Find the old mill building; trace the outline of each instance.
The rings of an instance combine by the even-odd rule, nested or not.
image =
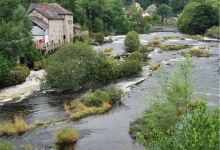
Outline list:
[[[33,27],[32,32],[35,44],[36,44],[36,48],[40,50],[42,54],[43,54],[47,53],[56,49],[65,43],[70,43],[73,39],[74,35],[73,34],[73,13],[65,9],[59,5],[55,3],[51,3],[49,4],[30,4],[29,9],[28,7],[27,14],[28,14],[30,19],[33,23]]]

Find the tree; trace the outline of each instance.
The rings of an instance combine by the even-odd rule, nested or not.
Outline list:
[[[150,4],[152,5],[148,6],[146,10],[148,14],[152,15],[156,13],[157,9],[157,8],[155,4]]]
[[[0,2],[3,9],[0,9],[0,14],[4,14],[8,12],[9,8],[10,9],[12,13],[11,17],[10,15],[4,16],[6,15],[2,15],[2,19],[4,19],[0,21],[0,36],[1,34],[0,41],[0,54],[4,56],[4,58],[8,61],[10,66],[12,66],[16,64],[19,58],[19,57],[23,57],[27,56],[26,53],[30,53],[37,54],[34,48],[33,47],[33,43],[31,34],[32,24],[28,17],[24,8],[24,7],[18,4],[17,6],[12,5],[13,7],[6,8],[9,6],[5,6],[13,2],[11,1],[16,2],[18,1],[10,0],[3,0],[4,3]],[[32,63],[29,61],[34,61],[28,58],[26,58],[26,63]]]
[[[186,4],[187,4],[188,1],[186,0],[169,0],[169,5],[173,10],[174,13],[177,14],[181,12]]]
[[[172,8],[170,7],[166,4],[161,4],[163,5],[159,5],[159,7],[157,9],[157,14],[160,15],[161,15],[161,21],[163,24],[164,18],[165,16],[166,18],[172,14]]]
[[[219,16],[218,10],[217,12],[215,8],[213,8],[210,3],[205,3],[191,2],[184,8],[183,12],[180,16],[177,23],[177,27],[181,32],[189,34],[203,34],[206,30],[212,26],[217,25],[219,24],[219,20],[217,19]]]
[[[84,84],[88,81],[91,81],[94,77],[94,73],[97,68],[97,63],[100,58],[100,57],[92,48],[92,47],[84,43],[78,43],[65,45],[58,50],[60,51],[58,51],[49,57],[47,62],[46,63],[45,68],[46,76],[45,74],[46,84],[51,86],[53,88],[57,88],[57,89],[62,91],[71,89],[72,90],[78,90]]]
[[[138,48],[140,45],[140,40],[139,35],[138,33],[134,31],[129,31],[131,32],[128,32],[124,41],[125,48],[126,52],[129,52],[130,53],[138,50]]]

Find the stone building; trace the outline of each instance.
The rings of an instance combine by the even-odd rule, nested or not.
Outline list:
[[[55,3],[45,4],[39,3],[41,4],[30,4],[29,9],[28,7],[27,14],[28,14],[30,19],[33,23],[33,27],[32,32],[36,46],[36,48],[41,50],[42,53],[47,53],[56,49],[65,43],[70,43],[73,39],[74,34],[73,33],[73,13],[65,9],[59,5]]]

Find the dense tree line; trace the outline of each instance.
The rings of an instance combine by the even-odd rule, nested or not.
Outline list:
[[[208,28],[209,28],[216,25],[217,27],[219,24],[219,5],[218,0],[191,0],[191,2],[186,5],[183,11],[178,20],[177,26],[180,31],[189,34],[204,34]]]
[[[19,0],[1,0],[0,3],[1,6],[0,11],[0,44],[0,56],[1,60],[0,64],[1,68],[0,71],[1,77],[0,75],[0,80],[4,79],[8,74],[10,69],[17,64],[17,61],[21,61],[21,63],[23,63],[27,65],[30,65],[34,60],[38,59],[39,56],[33,46],[32,36],[31,34],[32,24],[26,14],[26,9],[20,4]],[[8,15],[11,14],[13,15]]]

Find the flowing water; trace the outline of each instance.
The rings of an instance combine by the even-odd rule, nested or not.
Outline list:
[[[61,121],[48,125],[47,127],[43,126],[27,132],[22,135],[4,136],[0,136],[0,141],[7,140],[9,141],[18,148],[22,144],[30,144],[41,149],[55,149],[51,147],[54,140],[54,134],[57,130],[67,126],[76,128],[80,134],[80,140],[73,146],[68,149],[83,150],[111,150],[115,149],[120,150],[140,150],[144,149],[142,145],[132,139],[129,134],[129,123],[139,116],[140,116],[142,111],[148,106],[145,99],[152,97],[152,88],[157,88],[158,84],[155,75],[148,77],[149,70],[149,66],[145,66],[140,74],[133,77],[117,80],[115,84],[126,93],[123,97],[120,103],[108,112],[102,115],[91,116],[75,122],[66,122]],[[23,117],[28,124],[33,124],[37,120],[43,121],[54,120],[60,120],[67,117],[63,109],[63,103],[82,96],[86,89],[73,93],[58,93],[51,91],[43,91],[39,89],[39,78],[42,77],[43,71],[33,71],[25,83],[1,90],[0,95],[0,120],[2,123],[4,119],[12,117],[16,113],[21,113]],[[208,106],[212,107],[218,105],[219,95],[219,76],[218,72],[219,66],[219,41],[207,38],[206,37],[204,42],[200,42],[191,39],[179,40],[175,40],[171,39],[163,42],[167,44],[188,44],[194,46],[204,46],[212,55],[208,58],[200,58],[192,57],[192,77],[195,78],[195,91],[194,98],[201,97],[208,100]],[[171,73],[177,62],[186,60],[180,55],[181,51],[173,51],[158,53],[158,48],[149,54],[151,58],[150,63],[161,62],[162,66],[159,70],[163,69]],[[115,42],[93,47],[97,50],[103,50],[108,47],[113,47],[112,56],[124,53],[123,46],[125,35],[111,37]],[[140,38],[142,45],[147,45],[148,41],[155,36],[162,37],[166,35],[173,36],[173,35],[184,36],[177,32],[154,32],[156,33],[145,34],[141,34]]]

